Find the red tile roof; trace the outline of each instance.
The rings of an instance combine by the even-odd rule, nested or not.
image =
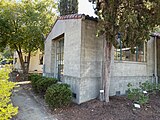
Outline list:
[[[155,32],[151,34],[152,37],[156,37],[160,38],[160,32]]]
[[[68,15],[60,16],[59,15],[58,20],[71,19],[80,19],[85,15],[81,14],[70,14],[72,15]]]
[[[60,16],[59,15],[58,20],[73,19],[79,19],[84,18],[90,20],[97,21],[98,20],[97,17],[95,17],[83,14],[71,14],[69,15]]]

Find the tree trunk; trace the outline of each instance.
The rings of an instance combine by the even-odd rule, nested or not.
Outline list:
[[[21,68],[23,72],[23,78],[22,76],[23,80],[28,80],[28,78],[29,66],[30,60],[31,52],[28,53],[27,61],[27,65],[25,67],[25,65],[22,52],[21,50],[17,50],[18,55],[20,60]]]
[[[29,68],[30,62],[31,52],[28,53],[27,61],[28,65],[27,63],[26,72],[28,73],[29,72]]]
[[[22,52],[17,50],[17,51],[19,58],[21,66],[21,68],[24,74],[25,72],[25,66],[23,58]]]
[[[26,74],[24,74],[24,79],[27,80],[28,80],[29,67],[30,63],[31,52],[29,52],[27,58],[27,63],[26,70]]]
[[[103,77],[103,82],[104,80],[103,84],[104,90],[104,98],[105,102],[109,102],[109,89],[110,85],[111,71],[111,55],[112,45],[109,41],[105,41],[104,45],[105,43],[104,50],[104,73],[102,77]]]

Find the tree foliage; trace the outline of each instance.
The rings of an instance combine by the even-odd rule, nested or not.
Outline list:
[[[1,87],[0,92],[0,119],[3,120],[8,120],[12,118],[12,116],[16,115],[18,112],[18,108],[13,106],[11,102],[10,95],[11,97],[11,90],[14,88],[15,84],[11,82],[8,81],[9,77],[8,75],[10,71],[10,69],[6,67],[6,68],[1,69],[0,72],[0,89]]]
[[[107,39],[114,45],[116,45],[116,43],[115,36],[120,32],[125,43],[131,46],[135,46],[140,44],[141,43],[145,40],[147,40],[154,27],[158,26],[160,23],[160,19],[159,21],[160,15],[160,1],[158,0],[109,0],[89,0],[96,4],[97,7],[95,9],[96,14],[99,16],[99,23],[100,27],[99,32],[101,34],[105,34]]]
[[[105,93],[105,101],[109,103],[109,90],[111,74],[111,60],[112,54],[111,56],[111,51],[113,44],[116,48],[118,41],[117,43],[117,38],[118,34],[121,35],[121,40],[124,45],[128,47],[131,47],[131,49],[142,44],[145,40],[148,40],[150,32],[152,31],[154,27],[160,25],[160,0],[88,0],[91,2],[96,5],[95,12],[98,16],[99,18],[98,27],[99,27],[98,31],[98,35],[102,35],[105,36],[106,42],[105,40],[104,55],[104,73],[102,77],[103,77],[104,83],[103,81]]]
[[[61,17],[63,15],[73,14],[78,13],[78,0],[59,0],[59,3],[58,6]]]
[[[16,50],[19,56],[21,65],[23,72],[27,72],[28,71],[31,53],[39,49],[43,49],[43,45],[45,37],[49,31],[51,26],[51,25],[55,19],[55,13],[54,15],[53,10],[56,6],[56,4],[51,0],[23,0],[19,2],[17,2],[14,0],[1,0],[0,3],[0,48],[5,48],[7,45],[12,49]],[[25,69],[23,57],[22,52],[24,52],[28,54],[28,61],[27,59],[28,65],[26,69]]]

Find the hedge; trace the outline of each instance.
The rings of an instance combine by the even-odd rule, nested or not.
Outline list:
[[[50,86],[47,90],[45,96],[45,100],[48,105],[53,108],[56,108],[66,106],[70,104],[71,102],[72,97],[72,93],[70,89],[69,85],[65,84],[57,84]]]
[[[45,93],[48,87],[49,87],[54,84],[56,84],[58,80],[54,78],[43,78],[42,80],[37,82],[37,89],[38,93],[43,94],[41,95],[45,95]]]
[[[32,74],[34,75],[30,75],[31,82],[33,90],[37,93],[41,93],[39,94],[44,95],[48,87],[52,85],[57,83],[58,80],[54,78],[49,78],[36,74]]]

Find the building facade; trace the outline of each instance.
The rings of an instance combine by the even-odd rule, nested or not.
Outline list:
[[[73,101],[79,104],[98,97],[100,92],[103,88],[102,72],[103,70],[103,51],[104,41],[105,41],[103,37],[96,37],[97,29],[97,22],[96,18],[91,17],[81,14],[77,15],[72,15],[62,16],[58,18],[54,25],[45,42],[44,68],[43,73],[44,76],[52,77],[56,77],[61,81],[70,85],[73,93]],[[128,47],[121,46],[113,49],[112,52],[111,72],[110,91],[110,96],[117,95],[121,95],[126,94],[128,83],[131,83],[135,86],[139,86],[139,84],[146,81],[150,81],[155,82],[157,77],[160,73],[160,65],[157,63],[160,58],[160,54],[158,54],[160,51],[158,45],[160,44],[158,40],[157,40],[154,34],[149,41],[145,43],[140,47],[136,47],[132,50]]]
[[[30,63],[29,69],[29,73],[43,73],[43,53],[39,50],[37,51],[36,52],[31,54]],[[14,56],[13,65],[14,69],[20,72],[22,71],[20,62],[19,57],[17,52],[14,52]],[[27,56],[24,52],[23,54],[23,58],[25,63],[27,63]]]

